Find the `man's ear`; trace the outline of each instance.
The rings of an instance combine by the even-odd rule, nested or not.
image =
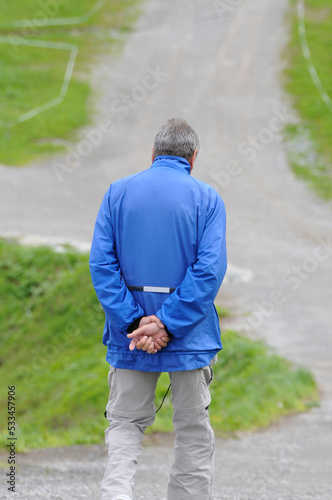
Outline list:
[[[155,159],[154,152],[154,147],[152,147],[152,163],[153,163]]]
[[[195,161],[197,156],[198,151],[199,150],[195,149],[189,161],[190,167],[191,167],[190,171],[192,171],[193,170]]]

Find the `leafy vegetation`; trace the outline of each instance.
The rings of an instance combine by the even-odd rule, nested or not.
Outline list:
[[[14,385],[16,389],[16,413],[18,450],[51,446],[94,443],[102,442],[106,422],[104,412],[108,397],[106,351],[101,342],[104,314],[96,298],[91,282],[88,267],[88,256],[69,250],[63,253],[57,253],[46,247],[30,248],[0,240],[0,290],[2,299],[0,303],[0,409],[0,445],[5,446],[7,442],[7,388]],[[212,402],[210,409],[212,423],[218,435],[268,425],[282,415],[304,410],[316,402],[317,392],[314,380],[306,370],[293,368],[286,360],[269,353],[265,346],[230,331],[223,333],[223,349],[214,368],[215,378],[211,386]],[[172,430],[170,396],[165,402],[149,432],[167,432]],[[161,374],[156,393],[156,407],[160,405],[169,383],[168,374]]]

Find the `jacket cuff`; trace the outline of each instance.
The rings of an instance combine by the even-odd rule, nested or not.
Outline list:
[[[139,327],[140,320],[144,317],[142,316],[133,321],[129,327],[127,328],[127,332],[130,333],[131,333]]]
[[[164,325],[166,333],[167,333],[169,337],[172,337],[172,335],[169,331],[166,325]]]

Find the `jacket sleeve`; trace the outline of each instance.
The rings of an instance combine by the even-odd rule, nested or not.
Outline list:
[[[120,332],[125,334],[129,326],[137,319],[145,315],[144,311],[136,301],[131,293],[128,289],[122,276],[116,252],[116,247],[109,202],[111,187],[104,198],[98,214],[95,226],[89,261],[92,281],[99,300],[105,312],[107,320]]]
[[[225,237],[226,229],[226,217],[224,203],[218,195],[211,207],[207,209],[205,225],[199,244],[195,263],[188,268],[182,283],[176,289],[163,303],[160,309],[156,314],[169,330],[171,334],[178,338],[183,337],[206,318],[220,287],[227,268],[226,241]]]

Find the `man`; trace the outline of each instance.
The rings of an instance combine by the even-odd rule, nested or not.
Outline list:
[[[197,134],[184,119],[170,119],[157,130],[152,155],[152,166],[146,170],[114,182],[106,194],[97,217],[91,251],[90,266],[93,284],[106,316],[103,341],[107,348],[107,360],[110,364],[109,380],[110,394],[107,406],[108,428],[105,434],[108,451],[108,464],[102,484],[102,500],[132,500],[135,473],[144,431],[154,422],[155,412],[154,399],[156,384],[161,372],[169,372],[172,388],[173,422],[175,433],[175,456],[168,485],[168,500],[211,500],[213,472],[214,435],[209,420],[208,407],[210,403],[209,385],[212,379],[212,366],[221,347],[218,317],[213,303],[226,271],[225,216],[224,204],[216,191],[208,185],[190,176],[200,147]]]

